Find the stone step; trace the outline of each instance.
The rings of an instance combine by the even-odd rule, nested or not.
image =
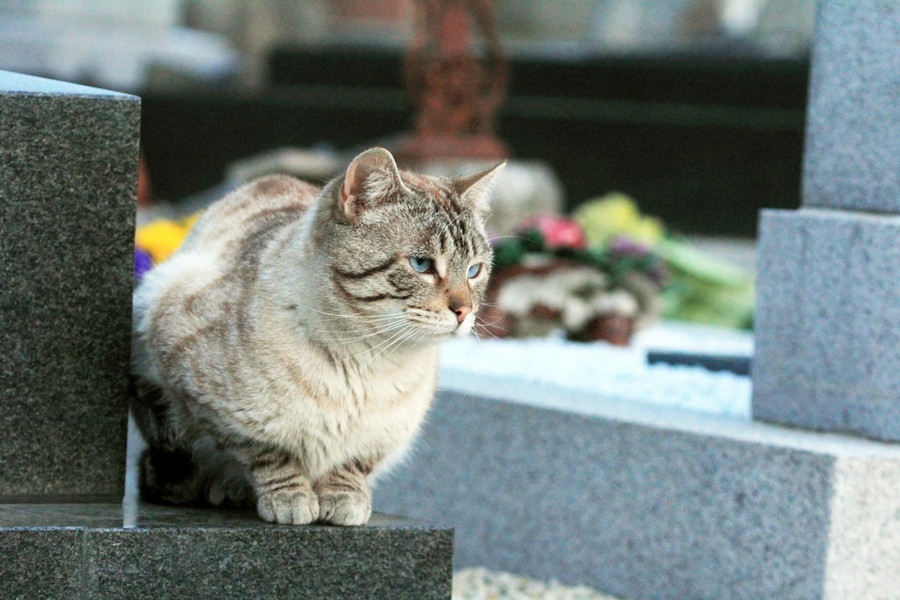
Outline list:
[[[100,598],[220,600],[273,598],[284,599],[442,599],[451,597],[453,529],[429,526],[401,518],[375,514],[367,526],[350,528],[327,526],[280,526],[261,522],[252,511],[179,508],[127,502],[123,504],[0,504],[0,599],[58,598],[92,600]]]
[[[455,526],[455,568],[480,566],[573,585],[582,583],[624,598],[675,600],[689,598],[870,599],[896,597],[896,573],[900,552],[900,445],[791,429],[735,418],[726,418],[614,400],[569,389],[470,374],[453,380],[445,371],[439,395],[411,461],[375,494],[375,509]]]

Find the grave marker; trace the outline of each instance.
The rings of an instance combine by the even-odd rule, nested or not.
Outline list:
[[[803,206],[797,211],[763,211],[760,225],[758,305],[755,332],[753,415],[757,418],[810,429],[846,432],[883,440],[900,441],[900,289],[900,28],[900,5],[892,0],[863,0],[859,2],[821,2],[817,33],[813,54],[804,169]]]
[[[57,500],[122,499],[124,481],[130,339],[133,245],[140,106],[138,97],[0,71],[0,332],[0,417],[4,434],[0,450],[0,499]]]

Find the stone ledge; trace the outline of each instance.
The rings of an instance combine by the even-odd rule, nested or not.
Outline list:
[[[559,389],[469,376],[464,380],[443,380],[443,386],[470,392],[442,391],[409,464],[381,486],[375,496],[376,509],[455,525],[455,567],[482,566],[572,584],[586,584],[626,598],[869,599],[888,597],[893,591],[895,566],[900,563],[900,447],[829,434],[818,434],[734,419],[716,418],[677,410],[615,402]]]
[[[452,530],[376,514],[366,527],[348,528],[325,526],[291,527],[263,523],[252,512],[132,505],[101,504],[33,505],[0,505],[0,555],[8,558],[0,562],[0,598],[52,598],[219,599],[274,598],[358,598],[425,599],[450,598],[452,572]]]
[[[808,429],[849,432],[877,439],[900,441],[900,304],[900,216],[882,216],[835,210],[802,209],[795,211],[763,210],[760,223],[758,301],[755,330],[753,417]]]

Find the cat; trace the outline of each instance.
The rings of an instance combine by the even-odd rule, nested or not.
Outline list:
[[[470,333],[491,272],[492,253],[485,229],[490,184],[505,163],[466,177],[438,178],[399,170],[390,152],[375,147],[356,156],[342,175],[321,188],[288,176],[268,176],[241,187],[207,209],[175,255],[146,274],[134,293],[133,414],[149,446],[140,460],[139,486],[143,498],[160,503],[253,506],[264,521],[286,524],[328,523],[347,526],[367,523],[371,513],[370,480],[402,458],[427,412],[437,385],[439,342]]]

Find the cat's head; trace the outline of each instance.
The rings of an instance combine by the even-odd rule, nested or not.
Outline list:
[[[484,220],[487,214],[490,183],[504,163],[472,175],[455,178],[440,178],[399,171],[391,153],[382,148],[373,148],[357,156],[348,167],[344,177],[335,182],[330,191],[329,228],[319,243],[328,263],[329,276],[337,296],[355,314],[381,327],[385,335],[396,338],[397,342],[423,340],[468,334],[474,326],[476,313],[483,298],[491,269],[492,252],[485,233]]]

